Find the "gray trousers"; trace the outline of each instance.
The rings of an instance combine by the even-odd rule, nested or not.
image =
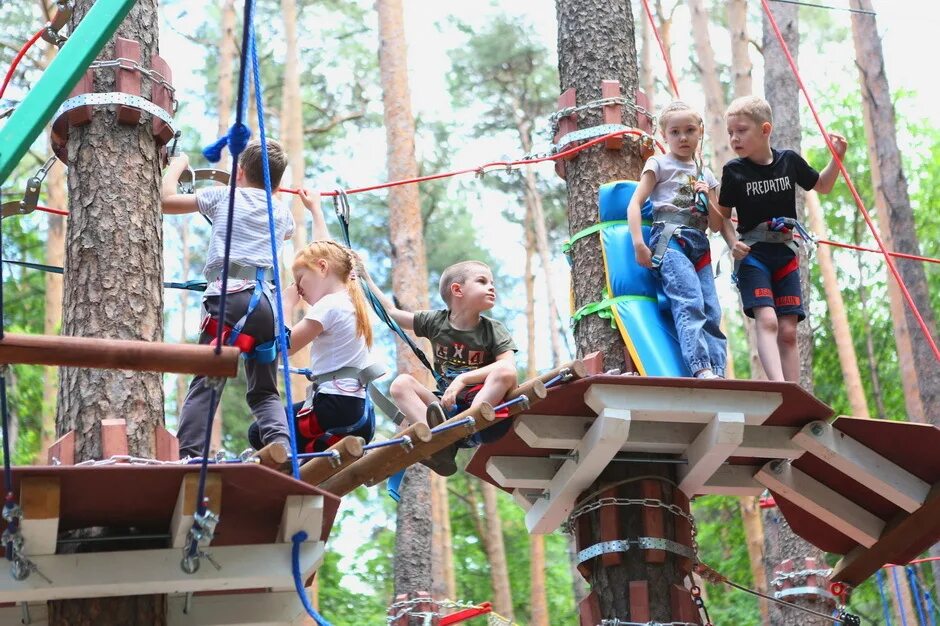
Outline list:
[[[259,364],[253,359],[246,359],[245,364],[247,387],[246,400],[259,426],[263,442],[267,444],[278,439],[288,440],[288,433],[286,415],[277,386],[277,360],[267,364]],[[179,416],[178,439],[181,458],[188,456],[201,456],[206,437],[210,412],[215,410],[215,406],[210,407],[212,394],[204,376],[196,376],[192,381]],[[246,321],[243,332],[255,338],[258,345],[274,338],[275,334],[274,316],[271,304],[267,298],[262,296],[257,306]],[[249,290],[228,294],[226,298],[226,323],[233,326],[244,314],[248,307],[253,291]],[[218,316],[220,296],[210,296],[204,299],[203,305],[208,314],[214,317]],[[210,344],[216,336],[201,332],[199,344]],[[216,406],[223,390],[219,389],[216,395]]]

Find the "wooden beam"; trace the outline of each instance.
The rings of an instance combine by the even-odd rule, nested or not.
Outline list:
[[[772,461],[763,466],[755,476],[756,480],[772,491],[776,492],[794,504],[863,546],[870,547],[877,542],[885,526],[885,522],[832,489],[822,484],[786,462]]]
[[[772,459],[797,459],[806,452],[792,441],[793,435],[797,433],[799,429],[794,427],[766,426],[745,426],[743,440],[732,456]]]
[[[100,419],[101,437],[101,450],[102,458],[106,459],[116,456],[125,456],[129,454],[129,450],[126,425],[126,419]]]
[[[634,421],[662,421],[707,423],[719,412],[744,413],[747,425],[761,425],[782,403],[782,395],[778,392],[743,391],[739,390],[665,387],[643,387],[602,384],[592,384],[585,394],[585,403],[596,412],[609,408],[629,410]]]
[[[754,496],[760,496],[766,488],[756,481],[754,477],[758,470],[758,466],[740,465],[723,465],[717,469],[701,488],[698,493],[702,495]]]
[[[306,612],[296,591],[292,590],[288,591],[216,594],[195,596],[190,599],[188,612],[184,612],[186,607],[186,595],[172,595],[167,600],[167,626],[286,626],[304,623],[301,618]]]
[[[570,512],[579,494],[591,484],[607,466],[613,457],[620,449],[629,434],[630,412],[614,409],[604,409],[597,417],[593,424],[574,451],[578,456],[563,463],[550,484],[549,499],[541,499],[526,513],[526,524],[531,534],[547,534],[555,530]]]
[[[512,496],[514,500],[524,511],[528,511],[533,506],[534,500],[540,497],[542,492],[534,490],[517,489],[512,490]]]
[[[324,497],[321,495],[289,495],[286,499],[279,528],[277,541],[290,544],[294,535],[300,531],[305,531],[310,538],[320,538],[322,531]]]
[[[832,425],[822,421],[816,421],[807,425],[793,436],[793,441],[806,450],[835,468],[908,512],[916,511],[926,499],[931,487],[928,483],[911,474],[893,462],[852,438],[834,429]]]
[[[182,548],[186,543],[188,533],[192,526],[197,507],[199,473],[193,472],[185,475],[182,481],[170,526],[171,544],[174,548]],[[205,495],[209,500],[209,509],[215,514],[221,516],[222,510],[222,479],[220,474],[211,472],[206,475]],[[203,540],[199,545],[208,545],[209,541]]]
[[[680,481],[678,488],[690,497],[695,496],[708,479],[728,458],[743,441],[745,417],[742,413],[719,412],[703,429],[689,447],[686,454],[688,465],[678,467],[678,473]]]
[[[302,465],[299,470],[300,480],[312,485],[317,486],[356,460],[362,457],[365,441],[362,437],[347,436],[326,450],[339,453],[338,459],[327,457],[320,457],[311,459]]]
[[[60,485],[58,477],[23,477],[20,482],[20,504],[23,514],[21,522],[21,529],[24,542],[24,554],[28,556],[55,554],[59,523],[60,505]]]
[[[940,483],[936,483],[932,487],[922,507],[910,514],[901,512],[889,521],[877,542],[867,549],[861,546],[853,550],[837,563],[830,578],[833,581],[841,581],[853,586],[860,584],[886,563],[909,560],[930,547],[940,539]]]
[[[488,473],[500,487],[506,488],[547,489],[563,460],[536,457],[492,456],[487,460],[486,469]]]
[[[220,571],[205,561],[194,574],[183,573],[180,564],[183,552],[178,548],[37,556],[31,558],[41,572],[55,583],[51,585],[40,576],[32,575],[19,582],[10,576],[0,576],[0,603],[44,601],[58,599],[197,592],[227,589],[293,588],[291,549],[282,543],[215,547],[210,550],[213,558],[221,567]],[[324,543],[309,541],[300,545],[300,568],[305,580],[321,564],[324,553]]]
[[[513,428],[518,436],[531,448],[544,448],[569,450],[574,448],[583,437],[594,421],[594,417],[543,415],[528,413],[516,418]]]
[[[61,465],[73,465],[75,456],[75,434],[74,430],[69,430],[66,434],[56,440],[49,448],[47,454],[47,465],[53,465],[57,459]]]
[[[571,380],[576,380],[584,378],[588,375],[588,369],[583,360],[578,359],[563,364],[539,376],[538,379],[544,384],[548,382],[564,370],[568,370],[568,374],[571,376]]]
[[[0,342],[0,364],[22,364],[145,371],[187,374],[199,374],[212,377],[236,377],[240,351],[234,347],[223,347],[220,354],[216,355],[213,347],[207,345],[181,344],[65,336],[28,335],[5,333]]]
[[[547,397],[548,392],[542,381],[536,378],[524,382],[513,389],[505,396],[503,402],[509,401],[524,395],[528,401],[527,403],[520,403],[514,404],[508,407],[509,415],[513,416],[525,411],[530,407],[536,404]]]

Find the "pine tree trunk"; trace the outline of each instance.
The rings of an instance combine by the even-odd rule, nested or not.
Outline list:
[[[532,260],[535,253],[535,235],[533,230],[530,226],[532,212],[531,207],[527,201],[526,206],[524,226],[525,240],[525,260],[523,281],[525,290],[526,300],[525,308],[526,314],[526,345],[527,361],[526,365],[527,379],[534,377],[537,373],[536,356],[536,325],[535,302],[535,279],[532,266]]]
[[[418,169],[415,154],[415,128],[408,82],[406,46],[401,0],[377,0],[380,45],[379,57],[387,146],[388,180],[417,177]],[[428,309],[428,275],[423,237],[423,227],[417,186],[409,185],[390,188],[388,196],[392,265],[392,290],[406,310]],[[419,464],[408,469],[399,509],[395,561],[395,595],[418,591],[429,591],[431,587],[431,548],[430,485],[427,468]],[[398,372],[410,374],[429,384],[429,375],[406,346],[396,341]]]
[[[546,566],[544,536],[540,535],[530,535],[530,575],[531,583],[530,606],[530,615],[529,626],[549,626],[549,619],[546,590],[545,571]]]
[[[884,65],[884,59],[875,15],[852,14],[852,29],[863,99],[863,110],[871,164],[873,187],[886,210],[878,211],[883,233],[890,232],[890,237],[885,240],[895,251],[917,255],[920,249],[907,184],[897,140],[895,113]],[[925,322],[931,337],[937,339],[937,327],[931,303],[923,263],[897,263],[897,268]],[[934,371],[937,361],[909,306],[905,305],[905,318],[910,336],[914,364],[917,372],[924,373]],[[940,377],[924,375],[917,378],[924,415],[912,417],[940,426]],[[856,9],[871,11],[871,0],[851,0],[850,5]]]
[[[502,531],[502,522],[498,507],[496,487],[487,482],[481,482],[481,488],[486,526],[486,539],[484,544],[490,566],[493,591],[492,603],[495,612],[512,620],[514,613],[506,554]]]
[[[637,65],[632,12],[628,4],[612,0],[564,0],[556,2],[558,21],[558,52],[561,89],[576,88],[578,105],[600,99],[602,80],[618,80],[624,94],[634,94],[637,84]],[[650,620],[671,621],[670,592],[672,584],[681,584],[681,574],[671,558],[665,566],[647,566],[641,550],[626,553],[621,564],[608,567],[594,566],[591,581],[603,619],[628,620],[630,601],[625,591],[630,580],[648,580]],[[600,184],[613,180],[637,178],[642,163],[635,145],[628,143],[621,154],[598,147],[584,151],[566,165],[570,233],[576,233],[598,220],[597,194]],[[597,237],[582,239],[572,250],[572,273],[576,307],[601,299],[598,286],[606,283]],[[589,315],[576,328],[575,337],[580,355],[601,349],[605,356],[604,368],[626,369],[622,340],[605,319]],[[661,475],[675,482],[675,469],[671,466],[638,463],[612,465],[592,488],[641,475]],[[621,515],[620,537],[638,536],[640,515],[630,513]],[[600,109],[593,108],[579,113],[578,126],[585,128],[601,123]],[[637,121],[629,107],[623,107],[623,123],[632,126]]]
[[[726,105],[708,29],[709,21],[703,0],[687,0],[692,19],[692,31],[698,64],[699,75],[706,97],[705,125],[708,132],[712,151],[712,171],[720,172],[722,166],[734,157],[729,145],[724,117]]]
[[[219,137],[223,136],[227,133],[232,109],[234,74],[234,59],[238,54],[238,50],[235,40],[236,17],[235,0],[223,0],[222,9],[222,29],[217,62],[218,66],[219,78],[217,90],[217,106],[218,124],[217,133]]]
[[[98,108],[88,126],[71,129],[69,136],[69,218],[66,230],[66,245],[63,335],[162,341],[163,323],[163,270],[161,216],[159,206],[160,159],[149,123],[132,126],[119,126],[113,112]],[[163,379],[160,374],[110,370],[62,368],[56,425],[59,436],[74,429],[76,461],[101,458],[100,420],[107,418],[126,418],[130,455],[154,458],[156,428],[163,425]],[[166,618],[165,595],[141,596],[54,601],[49,603],[49,625],[165,624]],[[157,51],[159,27],[156,0],[137,1],[116,34],[140,42],[144,65]],[[114,72],[104,71],[96,73],[95,91],[114,91]],[[79,0],[75,3],[72,28],[87,14],[93,0]],[[113,39],[98,58],[114,58]],[[120,168],[120,185],[113,176],[115,164]],[[142,90],[146,96],[150,82],[144,81]]]
[[[755,589],[766,594],[768,590],[767,575],[764,569],[764,536],[763,523],[759,506],[759,499],[755,497],[742,497],[738,499],[744,529],[749,560]],[[769,602],[763,598],[759,598],[759,606],[762,624],[770,624]]]
[[[731,37],[732,70],[733,80],[733,97],[736,98],[752,94],[752,65],[749,52],[750,40],[747,29],[747,0],[727,0],[727,15],[729,32]]]
[[[837,272],[833,261],[831,247],[822,244],[816,250],[817,261],[822,277],[829,315],[833,328],[833,337],[837,349],[847,395],[853,416],[869,418],[869,410],[862,382],[847,313],[838,282]],[[813,191],[806,193],[806,210],[811,230],[823,237],[826,229],[822,216],[818,195]]]
[[[648,108],[651,112],[656,110],[655,100],[656,90],[656,86],[652,63],[654,45],[651,34],[651,29],[648,18],[645,16],[645,12],[641,11],[638,18],[642,45],[640,53],[639,66],[639,82],[640,88],[645,94],[648,100]]]
[[[453,559],[451,525],[447,485],[447,478],[431,472],[430,476],[431,496],[431,513],[433,533],[432,540],[432,559],[431,566],[432,578],[431,595],[437,599],[455,599],[456,593],[456,583]]]
[[[799,117],[799,94],[796,80],[765,14],[763,20],[764,83],[766,96],[773,109],[774,123],[772,142],[775,147],[801,151],[801,129]],[[764,516],[765,546],[765,563],[768,580],[774,577],[773,568],[785,559],[792,558],[813,557],[819,563],[825,562],[824,553],[794,534],[780,513],[774,509],[768,509]],[[774,2],[772,11],[792,55],[797,59],[799,44],[798,19],[798,6]],[[808,319],[798,325],[798,342],[801,368],[800,385],[812,392],[812,340],[810,323]],[[771,608],[772,624],[782,626],[821,626],[830,622],[774,604]],[[804,308],[809,314],[811,287],[808,273],[809,265],[806,255],[806,247],[801,247],[800,274]],[[832,608],[831,604],[811,600],[807,597],[797,596],[794,603],[824,611]],[[797,215],[801,222],[805,221],[803,207],[803,192],[797,189]]]

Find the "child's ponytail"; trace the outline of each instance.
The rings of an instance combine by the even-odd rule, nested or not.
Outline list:
[[[367,347],[371,348],[373,341],[372,329],[366,302],[362,289],[360,289],[359,280],[352,271],[346,280],[346,287],[355,310],[357,330],[357,335],[363,337],[366,343]]]

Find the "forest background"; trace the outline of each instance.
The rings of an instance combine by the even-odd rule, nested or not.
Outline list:
[[[553,2],[465,4],[404,1],[419,165],[422,175],[543,150],[549,142],[547,120],[558,93]],[[325,190],[358,186],[386,180],[375,10],[367,0],[259,0],[257,24],[269,135],[298,143],[304,166],[286,177],[284,186]],[[419,187],[432,295],[441,268],[464,257],[484,259],[493,266],[501,293],[495,315],[509,325],[522,349],[517,360],[522,376],[531,368],[544,369],[571,356],[568,266],[559,248],[568,235],[563,183],[547,164],[533,173],[546,231],[545,243],[536,234],[522,173],[499,173],[428,183]],[[532,558],[521,510],[504,494],[489,491],[462,474],[447,481],[453,580],[444,586],[454,599],[480,601],[496,598],[519,623],[571,624],[582,586],[572,572],[568,539],[559,533],[546,538],[544,558],[545,590],[533,593]],[[940,257],[940,219],[934,209],[940,199],[940,126],[928,114],[937,109],[940,86],[916,70],[914,45],[927,41],[940,10],[921,2],[915,14],[908,3],[877,2],[888,76],[898,111],[898,131],[922,255]],[[191,2],[161,1],[161,52],[174,70],[182,148],[193,157],[228,126],[237,64],[230,25],[241,22],[233,2],[220,0],[197,8]],[[336,625],[381,623],[391,596],[395,503],[381,490],[360,490],[348,499],[318,578],[320,608]],[[897,349],[883,261],[878,255],[834,249],[838,288],[844,295],[866,401],[874,418],[907,419],[902,374],[911,355]],[[801,63],[828,126],[851,140],[846,163],[868,207],[875,207],[847,12],[800,9]],[[736,581],[754,585],[739,504],[734,498],[708,497],[694,502],[703,559]],[[55,374],[38,367],[15,366],[10,399],[15,423],[15,462],[35,463],[54,416]],[[57,332],[62,290],[54,278],[28,268],[4,267],[6,329],[32,333]],[[833,325],[822,280],[814,264],[811,326],[814,345],[813,377],[816,394],[841,414],[853,413],[836,352]],[[704,111],[701,65],[692,43],[691,1],[652,1],[686,101]],[[4,221],[3,258],[61,266],[62,218],[37,213]],[[389,283],[388,213],[383,192],[352,196],[352,239],[379,282]],[[207,229],[201,220],[183,217],[164,220],[166,280],[199,279]],[[43,1],[0,4],[0,67],[6,68],[18,48],[45,18]],[[867,246],[873,243],[844,185],[822,203],[826,239]],[[643,85],[660,107],[670,99],[664,65],[638,2],[633,2]],[[216,445],[236,453],[246,446],[247,410],[242,382],[226,388]],[[724,2],[706,2],[709,34],[726,103],[732,92],[731,40]],[[751,596],[708,586],[709,607],[716,624],[761,624],[759,607]],[[168,292],[165,334],[168,340],[195,341],[200,316],[198,294]],[[750,376],[749,350],[737,301],[726,273],[719,278],[736,375]],[[51,57],[38,46],[27,58],[0,108],[19,100]],[[47,158],[47,141],[38,141],[3,191],[15,193]],[[804,110],[804,153],[817,169],[827,161],[824,145]],[[856,593],[852,608],[879,624],[880,603],[870,582]],[[165,376],[167,425],[172,429],[187,379]],[[57,165],[47,180],[45,205],[66,208],[62,166]],[[940,272],[935,264],[925,264],[934,313],[940,312]],[[750,46],[754,91],[761,93],[761,54],[758,44]],[[753,39],[760,41],[759,6],[748,2],[747,25]],[[393,349],[389,335],[380,331],[376,357],[391,365]],[[297,47],[299,67],[284,62],[292,37]],[[547,621],[533,614],[533,606],[547,606]],[[920,571],[926,586],[934,585],[929,567]],[[291,115],[292,102],[300,102],[300,115]]]

